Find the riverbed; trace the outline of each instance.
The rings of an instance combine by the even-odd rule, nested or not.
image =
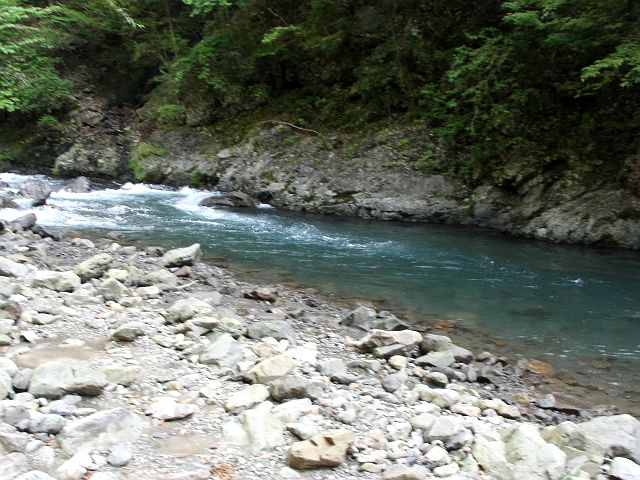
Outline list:
[[[201,200],[216,193],[188,188],[178,189],[147,185],[102,185],[100,190],[87,193],[55,192],[46,206],[33,209],[42,225],[54,228],[69,228],[89,235],[119,230],[127,240],[174,247],[199,242],[209,258],[225,261],[231,269],[243,272],[257,281],[289,282],[316,288],[325,295],[372,303],[405,316],[409,321],[427,325],[439,322],[468,339],[476,339],[476,350],[486,341],[486,348],[553,363],[562,378],[570,379],[606,394],[613,402],[636,402],[640,388],[640,252],[563,246],[509,237],[477,229],[437,225],[400,224],[311,216],[280,211],[264,205],[257,209],[237,211],[218,210],[197,206]],[[0,178],[14,188],[33,177],[2,174]],[[4,210],[4,217],[17,215],[18,211]],[[46,179],[56,186],[61,181]]]

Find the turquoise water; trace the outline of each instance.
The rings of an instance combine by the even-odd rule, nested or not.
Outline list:
[[[452,321],[461,332],[475,335],[476,348],[498,348],[484,339],[498,339],[505,351],[551,362],[563,373],[608,391],[616,399],[637,397],[640,386],[640,252],[561,246],[507,237],[471,228],[357,221],[299,215],[268,208],[231,212],[198,207],[196,203],[212,193],[188,189],[174,191],[137,185],[125,190],[106,190],[84,194],[56,193],[48,206],[35,210],[42,224],[96,232],[118,230],[126,233],[128,238],[167,246],[179,246],[199,242],[208,255],[224,259],[232,268],[245,270],[258,281],[266,279],[303,284],[348,299],[367,299],[416,321],[431,322],[436,318]],[[15,186],[25,178],[5,176]]]

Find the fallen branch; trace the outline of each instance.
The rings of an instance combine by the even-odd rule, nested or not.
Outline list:
[[[287,126],[298,131],[307,133],[311,133],[319,137],[324,141],[325,147],[330,148],[328,140],[324,135],[319,132],[315,130],[302,127],[288,122],[277,120],[266,120],[258,123],[260,124],[257,125],[274,124]]]

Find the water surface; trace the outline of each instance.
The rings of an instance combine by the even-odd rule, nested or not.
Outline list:
[[[42,225],[69,228],[95,233],[117,230],[127,234],[128,238],[168,246],[184,246],[198,241],[209,256],[222,257],[234,268],[255,272],[256,280],[288,281],[319,288],[322,292],[346,298],[370,299],[415,321],[429,322],[436,318],[445,319],[479,338],[493,338],[510,352],[552,362],[561,372],[609,393],[614,400],[636,401],[640,388],[640,256],[638,252],[562,246],[511,238],[476,229],[445,226],[371,222],[299,215],[266,208],[243,211],[217,210],[198,206],[198,202],[213,193],[189,189],[174,190],[143,185],[127,185],[125,189],[113,188],[85,194],[54,192],[48,206],[34,209]],[[1,174],[0,179],[16,187],[29,177]],[[16,214],[6,209],[4,216]]]

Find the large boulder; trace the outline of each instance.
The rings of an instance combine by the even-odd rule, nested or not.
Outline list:
[[[345,429],[336,429],[322,432],[305,441],[295,443],[290,447],[287,460],[289,465],[293,468],[300,470],[311,469],[325,467],[335,467],[339,466],[346,461],[346,453],[354,438],[353,432]]]
[[[34,213],[28,213],[30,214],[23,215],[9,222],[8,227],[14,232],[32,230],[36,226],[37,218]]]
[[[565,453],[556,446],[545,442],[538,431],[537,426],[530,424],[518,424],[502,431],[501,436],[486,434],[477,435],[472,451],[473,455],[486,474],[498,480],[526,479],[531,480],[561,480],[565,477],[566,457]]]
[[[256,208],[259,202],[246,194],[238,191],[234,191],[232,192],[228,192],[222,195],[209,197],[203,200],[198,204],[201,206],[216,208]]]
[[[193,265],[200,261],[202,254],[201,245],[196,243],[188,247],[170,250],[165,253],[161,260],[165,267],[181,267],[187,265]]]
[[[403,330],[411,328],[406,324],[393,315],[388,312],[377,312],[372,308],[362,305],[347,314],[341,322],[343,325],[361,329],[367,331],[372,329],[387,330]]]
[[[352,345],[359,349],[366,352],[370,352],[379,357],[388,358],[394,355],[409,354],[423,339],[422,335],[418,332],[410,330],[390,331],[374,329]]]
[[[91,257],[80,263],[75,267],[74,271],[81,279],[83,283],[91,279],[102,277],[105,272],[109,269],[113,261],[113,257],[105,252]]]
[[[39,206],[44,205],[51,194],[52,190],[50,186],[47,182],[38,180],[39,181],[31,181],[24,184],[17,193],[24,198],[32,200],[32,206]]]
[[[68,360],[63,361],[59,360],[43,363],[34,369],[29,386],[29,392],[36,397],[59,398],[67,394],[77,394],[91,396],[99,395],[104,387],[109,383],[103,372],[88,367],[79,362]]]
[[[117,444],[135,441],[143,431],[143,421],[139,416],[123,408],[117,408],[109,410],[101,411],[67,424],[59,436],[61,447],[70,456],[81,449],[98,449],[104,451]]]
[[[603,445],[608,455],[628,458],[640,464],[640,421],[628,414],[605,417],[597,417],[584,423],[578,424],[578,428],[583,432]]]
[[[56,272],[58,271],[45,271],[47,270],[34,273],[32,284],[35,287],[41,287],[60,292],[71,292],[81,285],[81,278],[72,271]]]

